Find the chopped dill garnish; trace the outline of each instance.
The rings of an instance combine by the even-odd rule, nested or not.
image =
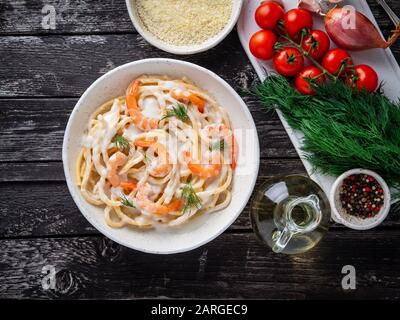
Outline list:
[[[188,210],[195,208],[200,209],[201,207],[201,200],[197,195],[192,186],[189,182],[182,189],[182,199],[184,200],[184,204],[183,213],[184,213]]]
[[[221,141],[218,141],[212,144],[209,149],[211,151],[213,150],[224,151],[225,147],[225,141],[223,140],[219,140]]]
[[[124,136],[116,135],[113,140],[113,141],[118,149],[122,151],[125,150],[129,149],[129,144],[128,140],[123,137]]]
[[[186,107],[182,104],[178,103],[177,106],[172,108],[172,110],[168,111],[165,116],[163,116],[161,120],[172,117],[175,117],[183,121],[185,121],[189,120],[189,117],[187,113]]]
[[[135,208],[134,204],[133,204],[132,200],[129,199],[125,196],[123,196],[121,202],[122,205],[128,207]]]

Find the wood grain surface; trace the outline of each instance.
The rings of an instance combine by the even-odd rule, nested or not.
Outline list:
[[[128,17],[124,0],[98,1],[91,0],[23,1],[0,1],[0,298],[90,299],[187,298],[254,298],[285,299],[337,298],[350,299],[400,299],[400,212],[392,212],[389,217],[380,227],[370,231],[358,232],[333,224],[326,238],[315,248],[306,254],[297,256],[286,256],[274,254],[253,236],[249,219],[249,204],[233,225],[222,235],[210,243],[191,252],[166,256],[156,256],[129,250],[100,235],[79,212],[68,191],[62,167],[61,152],[64,131],[69,115],[80,96],[95,79],[117,66],[131,61],[152,57],[168,57],[193,62],[216,72],[239,92],[253,87],[258,81],[234,31],[217,47],[205,53],[188,56],[175,56],[161,51],[146,43],[134,29]],[[266,114],[256,99],[244,94],[244,99],[254,118],[260,139],[261,163],[257,186],[269,176],[306,173],[276,114]],[[354,265],[357,271],[357,289],[350,292],[344,291],[341,286],[343,265]],[[384,34],[388,35],[393,26],[385,13],[374,0],[368,0]],[[56,10],[56,29],[50,30],[42,29],[43,8],[47,4],[53,4]],[[56,272],[56,285],[54,289],[44,290],[42,267],[53,266]],[[400,1],[387,1],[400,16]],[[400,62],[400,45],[396,44],[391,50]]]
[[[377,298],[393,299],[400,295],[398,280],[400,276],[400,269],[395,267],[400,263],[399,247],[400,243],[400,234],[395,231],[370,231],[362,234],[352,231],[336,231],[328,234],[314,250],[306,254],[298,256],[276,255],[258,241],[252,233],[225,233],[214,241],[198,249],[185,253],[166,256],[152,255],[133,251],[117,245],[113,242],[101,236],[42,238],[38,239],[8,239],[0,242],[0,258],[2,270],[0,278],[2,296],[22,298],[121,298],[125,299],[146,298],[266,298],[274,299]],[[346,292],[341,287],[342,269],[343,265],[354,265],[357,271],[357,290]],[[42,281],[45,275],[41,272],[45,266],[56,268],[56,288],[49,290],[43,290]]]

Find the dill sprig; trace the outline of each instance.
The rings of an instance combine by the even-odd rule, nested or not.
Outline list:
[[[183,213],[184,213],[188,210],[195,208],[200,209],[201,207],[201,200],[197,195],[192,186],[189,182],[182,189],[182,199],[184,200],[184,204]]]
[[[211,151],[215,150],[220,151],[224,151],[225,147],[225,142],[224,140],[220,140],[216,142],[214,142],[214,143],[210,145],[209,150]]]
[[[128,207],[135,208],[134,204],[133,204],[132,200],[128,199],[126,196],[122,196],[121,204],[124,206]]]
[[[175,117],[183,121],[185,121],[189,120],[189,117],[187,113],[186,107],[182,104],[179,103],[175,106],[177,107],[174,107],[163,116],[161,120],[172,117]]]
[[[399,200],[392,205],[391,210],[394,213],[400,214],[400,199],[399,198],[396,199],[399,199]]]
[[[118,149],[122,151],[125,150],[129,149],[129,144],[128,140],[123,137],[124,136],[116,135],[113,140],[113,141]]]
[[[315,89],[317,95],[311,96],[300,95],[291,85],[288,80],[280,76],[269,76],[263,83],[256,87],[254,94],[259,97],[264,107],[268,110],[280,109],[291,127],[302,131],[305,137],[303,143],[303,157],[309,161],[317,171],[325,174],[338,175],[347,170],[359,167],[372,170],[381,174],[389,184],[395,187],[400,185],[400,102],[393,102],[383,95],[378,93],[372,94],[365,91],[356,91],[340,81],[332,82],[322,85]]]

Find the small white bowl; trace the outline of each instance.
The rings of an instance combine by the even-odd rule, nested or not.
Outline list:
[[[167,43],[159,39],[145,28],[137,12],[136,6],[134,4],[134,0],[126,0],[126,4],[130,18],[135,28],[144,39],[155,47],[167,52],[179,55],[185,55],[203,52],[212,48],[218,44],[231,32],[239,17],[242,8],[243,0],[232,0],[233,3],[231,17],[223,29],[218,34],[201,44],[184,46],[178,46]]]
[[[390,191],[388,186],[381,176],[371,170],[361,169],[358,168],[347,171],[337,178],[332,187],[330,195],[330,201],[334,220],[352,229],[359,230],[367,230],[373,228],[377,226],[384,221],[388,214],[390,209],[390,204],[391,198]],[[339,207],[341,206],[339,196],[340,188],[343,182],[343,180],[351,175],[356,175],[359,174],[365,174],[374,177],[381,186],[384,192],[384,204],[378,214],[371,218],[367,218],[363,219],[355,216],[350,215],[345,212]]]
[[[98,231],[118,243],[127,247],[145,252],[160,254],[168,254],[182,252],[194,249],[214,239],[230,226],[235,221],[246,205],[250,197],[256,181],[259,165],[259,144],[255,124],[247,107],[241,98],[227,83],[214,73],[202,67],[187,62],[169,59],[145,59],[120,66],[107,73],[94,82],[85,92],[74,107],[68,122],[64,137],[62,154],[64,170],[68,187],[73,199],[84,216]],[[144,74],[159,74],[179,78],[186,77],[190,79],[198,86],[209,93],[228,113],[234,130],[243,129],[244,136],[236,135],[239,152],[238,165],[234,173],[232,189],[232,200],[228,207],[220,211],[196,217],[180,227],[173,227],[164,229],[141,230],[128,227],[117,229],[109,227],[104,220],[104,210],[100,207],[89,204],[83,197],[76,183],[75,169],[77,156],[81,149],[82,138],[87,127],[90,116],[97,108],[105,102],[124,94],[126,89],[133,79]]]

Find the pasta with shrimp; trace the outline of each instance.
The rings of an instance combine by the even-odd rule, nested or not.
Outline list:
[[[104,208],[104,219],[109,226],[115,228],[130,226],[149,228],[159,225],[170,227],[179,225],[188,221],[195,215],[214,212],[227,207],[231,200],[231,191],[233,175],[237,162],[238,148],[227,112],[210,96],[185,78],[175,79],[164,76],[142,76],[132,81],[126,90],[126,94],[107,102],[98,108],[90,117],[87,130],[82,140],[82,148],[77,160],[76,169],[76,179],[84,198],[90,203]]]

